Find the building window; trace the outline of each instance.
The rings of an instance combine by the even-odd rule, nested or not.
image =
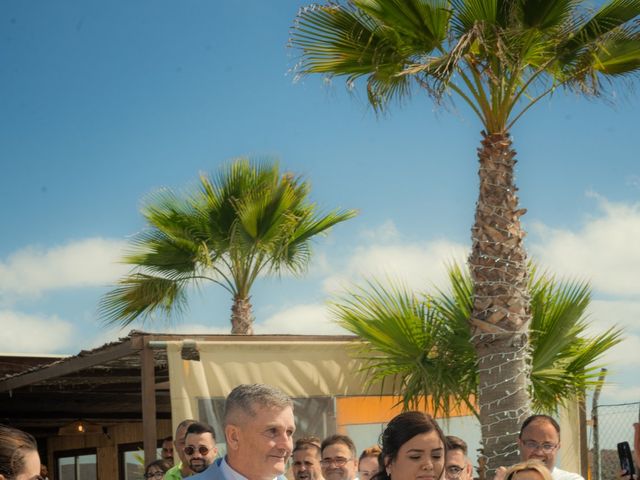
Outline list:
[[[143,478],[145,461],[144,456],[143,443],[130,443],[126,444],[118,444],[119,470],[119,478],[122,480],[138,480]]]
[[[95,449],[90,449],[86,450],[64,451],[56,453],[56,468],[58,480],[97,480],[97,458]]]

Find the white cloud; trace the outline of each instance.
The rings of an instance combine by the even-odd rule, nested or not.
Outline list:
[[[637,328],[640,333],[640,301],[622,300],[605,300],[595,299],[591,301],[589,308],[590,319],[593,320],[594,326],[599,330],[604,330],[614,325],[623,327],[628,333]]]
[[[255,324],[255,333],[264,334],[268,333],[275,334],[309,334],[326,335],[335,334],[340,335],[349,333],[334,323],[331,318],[327,306],[322,304],[304,304],[290,307],[279,311],[272,315],[262,322]]]
[[[71,347],[73,338],[74,328],[72,324],[55,316],[44,316],[32,315],[6,310],[0,310],[0,324],[2,328],[2,345],[1,350],[5,353],[11,352],[20,353],[47,353],[62,352]]]
[[[365,230],[361,233],[361,237],[368,241],[372,241],[380,243],[396,241],[400,238],[400,234],[395,224],[392,220],[387,220],[377,228]]]
[[[637,335],[627,334],[620,343],[605,353],[602,360],[606,367],[614,371],[621,371],[622,369],[635,368],[637,370],[640,366],[640,336]]]
[[[602,215],[588,219],[578,231],[551,228],[541,224],[534,225],[532,229],[541,239],[532,245],[531,250],[541,263],[564,275],[577,276],[591,281],[595,291],[613,295],[640,295],[640,249],[637,242],[640,237],[640,204],[613,203],[599,196],[592,194],[597,199]]]
[[[98,286],[113,282],[129,269],[119,263],[125,245],[122,241],[98,238],[90,238],[47,249],[33,247],[26,247],[12,254],[5,260],[0,262],[0,291],[4,294],[38,294],[53,289]]]
[[[613,403],[617,404],[627,402],[637,402],[640,397],[640,386],[632,386],[610,383],[603,386],[601,397],[599,404],[604,404]]]
[[[454,260],[463,263],[468,253],[468,247],[444,240],[430,242],[420,243],[407,243],[375,244],[356,248],[354,254],[346,263],[339,274],[335,274],[327,278],[324,283],[324,290],[331,293],[342,290],[353,283],[361,284],[364,279],[370,280],[374,278],[383,281],[387,279],[401,282],[409,288],[421,291],[429,289],[434,285],[441,287],[447,286],[446,264]]]

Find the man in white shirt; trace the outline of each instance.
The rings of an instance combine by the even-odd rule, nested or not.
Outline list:
[[[233,389],[226,400],[223,421],[224,431],[227,444],[227,453],[224,459],[218,459],[205,471],[194,476],[189,480],[286,480],[282,476],[286,468],[286,463],[292,452],[295,428],[292,400],[280,390],[269,385],[254,384],[250,385],[240,385]]]
[[[526,419],[522,425],[518,441],[522,461],[536,459],[542,461],[551,473],[553,480],[585,480],[579,474],[566,471],[560,469],[555,466],[557,454],[560,447],[560,427],[557,421],[548,415],[533,415]]]

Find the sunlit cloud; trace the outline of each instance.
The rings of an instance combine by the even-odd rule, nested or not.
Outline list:
[[[636,329],[640,332],[640,300],[635,301],[629,300],[607,300],[593,299],[589,306],[589,313],[595,327],[600,330],[604,330],[612,326],[616,326],[624,328],[627,332],[632,332]]]
[[[363,230],[360,234],[361,238],[368,242],[385,243],[399,240],[401,236],[400,233],[395,224],[392,220],[387,220],[377,227],[376,228]]]
[[[327,306],[322,304],[302,304],[283,309],[271,315],[262,322],[256,323],[255,328],[255,333],[264,334],[289,334],[320,335],[340,335],[349,333],[333,322]]]
[[[613,383],[609,383],[603,387],[602,391],[600,404],[613,403],[619,404],[625,402],[637,402],[638,398],[640,398],[640,386],[632,386]]]
[[[447,264],[456,261],[463,264],[468,253],[466,246],[445,240],[420,243],[403,243],[399,242],[385,243],[378,243],[357,247],[352,255],[346,262],[343,268],[336,269],[337,273],[326,278],[323,285],[326,292],[331,293],[341,292],[354,284],[361,284],[365,281],[376,279],[384,282],[389,280],[395,283],[400,283],[411,289],[422,291],[430,290],[434,286],[443,287],[447,285]]]
[[[73,346],[74,326],[70,323],[54,315],[50,316],[31,315],[8,310],[0,310],[0,324],[2,328],[2,345],[1,349],[3,353],[56,353],[67,352]]]
[[[0,261],[0,291],[5,297],[9,294],[34,295],[55,289],[101,286],[113,282],[127,271],[127,267],[119,263],[125,243],[121,241],[99,238],[89,238],[60,246],[45,248],[30,246],[10,254],[6,259]]]
[[[600,196],[592,194],[597,199],[600,212],[598,216],[587,219],[579,230],[557,229],[540,224],[535,224],[532,229],[539,239],[530,246],[534,257],[544,265],[563,275],[575,276],[590,281],[595,291],[616,296],[640,295],[640,250],[637,239],[640,238],[640,204],[628,204],[611,202]]]

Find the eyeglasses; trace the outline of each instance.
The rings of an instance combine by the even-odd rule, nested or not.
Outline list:
[[[327,467],[333,464],[337,467],[341,467],[345,465],[348,461],[353,460],[350,458],[340,457],[336,457],[334,458],[330,458],[322,459],[320,462],[321,466],[326,467]]]
[[[199,455],[205,456],[209,453],[210,449],[205,446],[202,445],[197,447],[198,448],[192,446],[188,446],[184,448],[184,453],[189,456],[192,456],[196,451],[196,450],[201,454]]]
[[[152,473],[151,472],[149,473],[144,474],[144,478],[147,479],[162,479],[164,476],[164,472],[160,471],[156,471]]]
[[[554,451],[558,446],[558,444],[547,442],[543,443],[539,443],[533,440],[527,440],[522,442],[526,448],[534,451],[539,449],[546,453],[550,453]]]
[[[376,471],[371,471],[359,470],[358,473],[358,478],[363,479],[368,479],[370,478],[378,472]]]
[[[458,479],[461,475],[464,470],[464,469],[458,466],[453,465],[446,468],[445,473],[446,478],[453,480]]]

